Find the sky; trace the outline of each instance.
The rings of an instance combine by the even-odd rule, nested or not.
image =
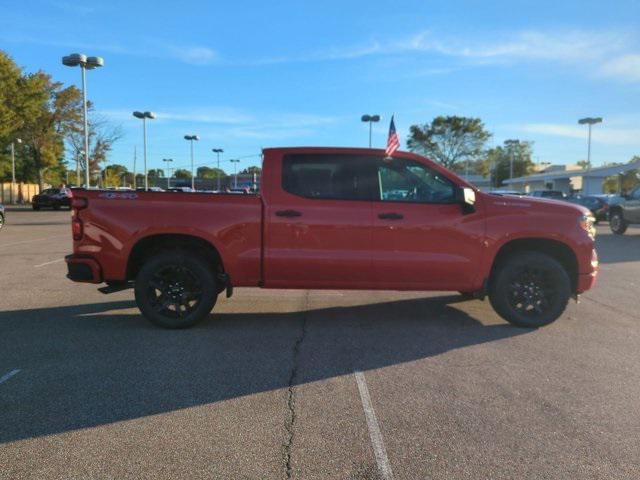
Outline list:
[[[145,1],[1,0],[0,47],[27,71],[44,70],[67,84],[80,85],[80,70],[62,66],[61,56],[76,52],[105,57],[105,67],[87,73],[88,95],[100,115],[121,126],[124,134],[114,147],[109,160],[132,168],[134,148],[142,159],[142,125],[130,114],[135,110],[150,110],[158,116],[148,124],[148,168],[163,168],[162,158],[173,158],[173,167],[182,168],[190,166],[189,147],[184,134],[198,134],[201,140],[194,145],[196,165],[216,166],[212,148],[224,148],[221,167],[233,173],[231,158],[240,158],[239,168],[260,164],[260,148],[276,146],[368,146],[368,127],[359,120],[363,113],[382,115],[372,134],[374,147],[384,147],[392,113],[404,147],[410,125],[429,122],[437,115],[461,115],[481,118],[492,135],[491,146],[512,138],[533,141],[534,161],[572,164],[587,157],[586,127],[576,124],[582,116],[602,116],[605,122],[593,128],[592,164],[629,161],[633,155],[640,155],[640,0],[472,1],[304,1]]]

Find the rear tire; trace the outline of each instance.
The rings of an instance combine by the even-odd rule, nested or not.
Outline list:
[[[34,211],[38,211],[40,210],[40,206],[35,204],[32,204],[32,208]]]
[[[611,216],[609,222],[610,227],[611,231],[615,234],[620,235],[624,234],[627,230],[628,224],[625,220],[621,212],[615,211]]]
[[[0,231],[4,225],[5,221],[5,219],[4,215],[0,213]]]
[[[537,328],[550,324],[563,314],[571,294],[571,284],[568,274],[561,264],[550,256],[536,252],[522,252],[511,255],[497,267],[492,277],[489,294],[490,302],[497,313],[503,318],[514,325],[529,328]]]
[[[53,210],[60,210],[61,207],[60,204],[56,203],[52,205]]]
[[[181,250],[171,250],[158,253],[144,263],[135,281],[135,294],[136,302],[143,315],[155,325],[165,328],[176,329],[190,327],[203,320],[211,311],[216,303],[218,290],[215,274],[200,256]]]

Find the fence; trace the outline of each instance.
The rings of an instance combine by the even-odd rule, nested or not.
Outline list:
[[[4,183],[0,183],[0,203],[7,205],[10,204],[15,204],[30,203],[32,196],[39,193],[39,186],[36,184],[22,183],[17,183],[13,184],[13,189],[11,181]]]

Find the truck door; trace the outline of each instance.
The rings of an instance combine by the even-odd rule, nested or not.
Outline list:
[[[631,193],[628,198],[624,203],[625,216],[627,221],[634,223],[640,223],[640,187],[636,187]]]
[[[365,288],[372,283],[371,258],[372,210],[371,194],[372,184],[367,184],[364,166],[367,159],[356,155],[321,153],[293,153],[284,155],[280,162],[275,161],[270,164],[270,188],[265,203],[264,264],[263,277],[265,287],[303,288]]]
[[[391,289],[442,290],[466,290],[477,284],[477,270],[481,262],[484,222],[480,213],[464,214],[460,204],[455,201],[456,186],[436,170],[425,164],[409,159],[394,159],[388,162],[377,161],[377,190],[373,208],[373,248],[374,270],[379,284]]]

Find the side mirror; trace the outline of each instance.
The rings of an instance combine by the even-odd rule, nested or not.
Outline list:
[[[475,192],[472,188],[466,187],[459,187],[456,192],[456,201],[462,205],[463,209],[463,213],[467,214],[475,212],[475,207],[476,197]]]

